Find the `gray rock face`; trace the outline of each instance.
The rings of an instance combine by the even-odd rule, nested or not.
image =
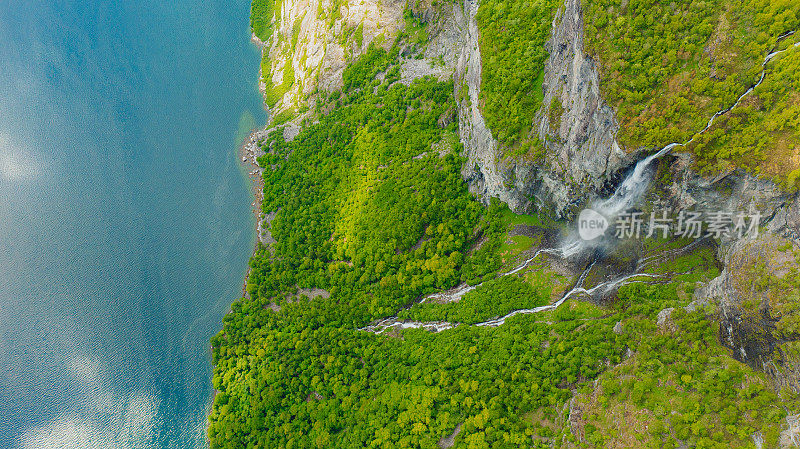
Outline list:
[[[720,247],[725,267],[722,274],[695,292],[696,301],[717,304],[720,326],[719,335],[721,343],[731,349],[735,358],[771,375],[778,387],[784,387],[794,391],[800,391],[800,370],[793,350],[788,350],[782,345],[798,340],[790,324],[796,319],[795,304],[798,293],[791,280],[797,268],[797,250],[800,246],[768,230],[755,238],[741,238]],[[772,357],[776,351],[779,357]]]
[[[549,55],[544,72],[544,102],[532,126],[546,146],[546,155],[542,163],[521,159],[502,158],[498,146],[479,109],[481,66],[478,29],[475,19],[478,3],[465,2],[467,40],[456,68],[457,98],[467,98],[458,102],[462,141],[468,160],[462,172],[472,191],[485,199],[496,197],[505,202],[516,212],[535,207],[546,209],[558,217],[567,216],[569,208],[599,194],[614,175],[634,161],[635,155],[627,155],[615,140],[619,127],[613,111],[600,96],[599,76],[594,63],[583,52],[583,19],[580,0],[566,0],[554,18],[551,38],[546,45]],[[563,108],[563,113],[555,120],[551,120],[551,107],[555,98]]]
[[[660,329],[665,330],[674,330],[674,323],[672,323],[672,313],[676,310],[673,308],[669,308],[662,310],[658,313],[657,318],[657,325]]]
[[[485,201],[493,196],[508,204],[511,209],[517,211],[528,208],[531,204],[530,196],[536,176],[536,168],[522,164],[508,163],[501,160],[497,142],[487,124],[479,107],[482,72],[481,54],[479,44],[479,29],[475,18],[480,3],[464,0],[462,28],[464,35],[464,44],[456,65],[455,76],[456,97],[459,105],[458,109],[460,136],[468,160],[462,170],[462,174],[469,185],[470,191],[478,195]]]
[[[547,48],[550,54],[545,66],[543,106],[531,126],[548,148],[543,163],[520,159],[504,158],[479,108],[482,70],[478,26],[475,19],[480,1],[465,0],[460,4],[432,6],[413,6],[414,14],[428,23],[429,39],[424,59],[404,58],[401,62],[401,82],[407,83],[421,76],[432,75],[442,80],[454,76],[460,134],[468,161],[461,171],[471,190],[486,202],[495,196],[518,212],[535,208],[545,209],[558,217],[565,216],[570,206],[598,195],[614,174],[634,161],[617,144],[615,137],[619,127],[612,110],[601,98],[598,73],[593,62],[583,53],[583,21],[580,0],[566,0],[556,15]],[[285,64],[292,64],[297,79],[294,86],[274,108],[273,114],[291,107],[317,89],[327,92],[341,87],[341,74],[348,61],[359,55],[378,34],[396,35],[403,26],[402,13],[407,4],[404,0],[358,2],[348,1],[342,8],[342,18],[331,27],[311,12],[316,11],[318,0],[292,0],[277,19],[276,36],[284,36],[262,44],[270,57],[270,73],[263,75],[277,85],[282,81]],[[343,47],[336,39],[347,27],[354,28],[360,24],[364,25],[364,43],[358,48]],[[550,107],[555,97],[564,108],[557,124],[550,119]],[[299,35],[295,49],[287,47],[295,30]],[[434,59],[445,63],[437,66]]]
[[[779,447],[782,448],[800,447],[800,413],[786,416],[786,428],[780,433],[779,442]]]
[[[537,196],[553,204],[560,215],[569,204],[582,202],[588,197],[597,195],[617,172],[634,162],[636,156],[627,154],[616,141],[619,125],[613,110],[601,97],[599,77],[595,63],[583,52],[583,16],[580,0],[566,0],[564,7],[555,15],[551,38],[546,45],[549,55],[545,68],[543,87],[544,97],[542,108],[536,116],[535,127],[547,150],[546,162],[539,175],[546,180],[538,190]],[[559,102],[564,112],[559,116],[550,108]]]
[[[734,357],[770,374],[777,384],[795,390],[800,389],[800,377],[791,363],[784,366],[777,366],[772,360],[772,353],[783,350],[779,346],[785,337],[776,332],[776,324],[782,317],[774,310],[792,295],[774,280],[784,280],[791,268],[797,266],[797,262],[783,247],[800,247],[800,197],[783,192],[771,181],[758,178],[742,171],[731,171],[711,178],[703,176],[692,170],[692,155],[678,154],[668,161],[673,182],[666,191],[672,210],[690,209],[707,213],[717,212],[759,214],[761,226],[757,237],[722,236],[717,257],[726,266],[719,276],[697,290],[687,310],[694,310],[705,304],[716,304],[720,326],[720,341],[733,351]]]
[[[761,232],[789,239],[800,244],[800,197],[795,193],[786,193],[769,180],[761,179],[740,170],[731,171],[712,177],[704,177],[693,170],[692,155],[685,153],[678,153],[669,160],[672,183],[667,188],[668,199],[673,210],[690,209],[707,213],[718,212],[760,214]],[[724,261],[724,255],[740,240],[732,235],[721,239],[720,259]]]
[[[670,164],[672,182],[668,189],[672,205],[677,209],[683,209],[692,208],[708,212],[717,211],[725,211],[729,212],[740,211],[759,210],[768,216],[791,200],[791,195],[784,195],[775,184],[767,180],[760,179],[741,171],[731,171],[712,177],[704,177],[693,170],[693,155],[686,153],[676,153],[673,160],[661,162]]]

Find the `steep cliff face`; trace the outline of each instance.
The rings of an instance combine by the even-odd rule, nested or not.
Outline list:
[[[536,167],[529,164],[518,164],[513,161],[503,160],[498,150],[498,142],[493,136],[480,109],[482,67],[478,25],[476,19],[480,2],[472,2],[464,1],[462,28],[464,45],[461,49],[455,73],[456,96],[459,106],[459,127],[465,155],[468,159],[461,172],[470,187],[470,191],[480,196],[485,200],[495,197],[508,204],[512,210],[526,209],[532,205],[531,196],[536,179]]]
[[[601,97],[598,74],[595,64],[583,51],[583,17],[580,0],[566,0],[554,17],[550,39],[546,46],[549,56],[544,67],[543,86],[544,101],[532,125],[545,150],[543,158],[504,157],[480,110],[482,68],[478,28],[475,19],[479,3],[466,2],[464,7],[467,18],[466,44],[456,69],[456,89],[461,90],[459,114],[462,140],[469,162],[465,165],[463,173],[472,190],[485,198],[496,197],[507,203],[515,211],[537,208],[559,217],[569,215],[571,206],[581,203],[606,191],[616,175],[635,160],[636,154],[627,154],[615,140],[619,127],[613,111]]]
[[[800,298],[800,282],[797,257],[800,252],[800,197],[795,193],[788,193],[769,180],[757,177],[742,170],[731,170],[712,176],[703,176],[696,171],[694,156],[687,153],[678,153],[660,162],[672,181],[664,185],[663,197],[674,211],[691,209],[709,214],[725,212],[735,215],[740,212],[759,214],[762,227],[757,239],[724,236],[720,242],[718,258],[726,266],[721,275],[696,291],[694,306],[712,303],[717,307],[720,326],[720,341],[731,349],[736,358],[770,375],[778,388],[800,391],[798,344],[800,331],[795,324],[800,317],[796,304]],[[539,180],[532,190],[543,205],[549,203],[560,213],[566,211],[570,204],[579,204],[601,193],[618,172],[640,157],[637,149],[628,155],[616,141],[619,125],[613,111],[601,97],[597,71],[592,61],[583,54],[583,26],[579,0],[566,0],[563,11],[554,20],[552,37],[548,45],[549,57],[545,71],[544,104],[537,117],[537,129],[547,148],[546,159],[534,173]],[[522,179],[517,185],[525,185],[526,179]]]
[[[610,191],[623,171],[641,157],[641,148],[626,153],[616,140],[620,127],[614,111],[602,97],[597,66],[584,52],[584,22],[581,0],[566,0],[554,15],[542,85],[544,99],[532,127],[546,148],[541,158],[505,156],[481,112],[482,58],[480,44],[480,31],[476,18],[481,2],[466,0],[461,3],[408,2],[404,0],[374,1],[286,0],[275,14],[275,30],[265,46],[264,88],[280,95],[271,106],[271,118],[287,113],[287,119],[274,124],[283,128],[284,139],[291,140],[297,134],[301,120],[316,107],[324,108],[329,94],[341,89],[343,69],[372,45],[388,47],[400,41],[400,82],[406,84],[419,77],[431,75],[441,80],[453,79],[458,108],[459,135],[467,161],[461,171],[471,190],[485,201],[496,196],[517,212],[537,208],[557,217],[568,217],[578,207]],[[800,236],[800,202],[796,195],[787,195],[770,182],[736,170],[709,179],[694,172],[692,155],[681,153],[669,158],[671,182],[666,186],[666,197],[676,211],[690,207],[709,212],[717,210],[738,211],[759,209],[768,232],[797,241]],[[250,139],[253,155],[259,155],[258,141],[264,139],[270,128]],[[401,33],[423,34],[423,39],[396,41]],[[722,239],[722,255],[737,242]],[[409,30],[411,17],[422,27]]]
[[[341,89],[344,68],[373,44],[389,48],[402,33],[423,33],[424,44],[400,43],[401,83],[408,84],[415,78],[431,75],[441,80],[453,79],[458,108],[459,135],[467,161],[461,171],[471,191],[487,202],[493,196],[508,204],[516,212],[538,208],[557,217],[569,217],[576,207],[609,192],[623,171],[641,157],[642,148],[626,153],[616,140],[620,127],[614,111],[601,96],[598,70],[592,59],[585,54],[583,13],[580,0],[566,0],[554,16],[542,86],[544,99],[532,127],[546,148],[541,159],[505,157],[481,110],[482,58],[480,44],[480,30],[476,19],[480,2],[446,3],[390,1],[338,2],[338,11],[330,0],[287,0],[276,13],[274,34],[264,43],[266,88],[281,95],[271,107],[272,118],[288,111],[290,121],[278,124],[287,140],[293,139],[306,110],[325,106],[328,94]],[[759,210],[767,234],[800,242],[800,201],[796,195],[786,194],[773,183],[736,170],[709,178],[696,174],[691,154],[679,153],[669,158],[671,182],[665,186],[666,199],[675,211],[690,208],[707,212]],[[741,242],[724,237],[719,248],[721,261]],[[266,129],[250,139],[252,159],[259,154],[258,142],[272,129]],[[408,12],[424,27],[411,31]]]
[[[619,125],[612,110],[601,97],[598,72],[594,62],[583,52],[583,16],[580,0],[566,0],[565,4],[554,19],[552,36],[547,45],[549,56],[545,66],[543,106],[537,116],[536,128],[547,149],[546,159],[541,175],[545,181],[540,196],[550,199],[558,211],[563,211],[567,205],[578,202],[602,192],[617,173],[635,160],[635,154],[626,154],[616,140]]]
[[[464,43],[464,16],[461,5],[426,1],[409,3],[405,0],[349,0],[285,0],[274,18],[275,29],[269,41],[263,42],[262,87],[273,119],[283,114],[296,126],[308,111],[318,106],[325,108],[328,94],[342,89],[343,73],[348,64],[364,54],[372,44],[389,50],[403,32],[408,37],[400,43],[401,83],[408,85],[415,79],[426,76],[433,76],[441,80],[450,79]]]
[[[268,42],[263,43],[264,61],[262,65],[262,85],[273,117],[285,111],[301,112],[307,108],[313,108],[319,99],[316,93],[327,94],[342,87],[342,74],[348,62],[364,53],[371,43],[388,47],[404,28],[403,12],[406,5],[406,0],[366,1],[308,0],[286,0],[279,4],[274,20],[274,31]]]
[[[798,275],[798,256],[800,248],[797,244],[768,232],[755,239],[737,241],[725,248],[724,260],[726,267],[722,274],[697,292],[697,297],[701,303],[711,301],[718,306],[720,325],[720,341],[732,351],[735,358],[771,375],[778,387],[796,392],[800,391],[800,358],[798,354],[798,342],[800,334],[797,324],[800,314],[797,305],[800,279]]]
[[[402,50],[401,82],[406,84],[418,77],[432,75],[440,79],[454,78],[461,140],[468,160],[462,172],[472,191],[485,200],[494,196],[509,204],[512,210],[544,209],[556,216],[564,216],[569,207],[603,191],[615,174],[634,160],[621,149],[614,138],[619,128],[612,111],[601,98],[597,72],[593,63],[583,52],[583,25],[580,0],[567,0],[554,19],[543,83],[544,104],[532,126],[547,149],[543,159],[504,157],[480,109],[482,72],[479,27],[475,18],[481,3],[466,0],[462,3],[445,3],[393,1],[335,2],[328,0],[286,0],[275,13],[274,31],[268,41],[263,43],[262,87],[273,117],[281,124],[288,119],[286,138],[292,138],[305,112],[325,104],[328,94],[341,88],[344,68],[374,43],[388,49],[402,32],[408,32],[407,8],[425,27],[426,41],[422,49],[406,44]],[[561,108],[560,115],[551,108]]]
[[[425,444],[514,441],[595,442],[600,446],[695,445],[699,438],[728,438],[742,446],[766,444],[798,440],[798,417],[775,414],[773,409],[792,410],[796,405],[773,392],[773,386],[800,393],[800,239],[800,201],[771,183],[738,170],[708,177],[699,174],[691,152],[641,157],[642,149],[623,149],[616,139],[630,128],[602,96],[608,81],[584,51],[584,18],[580,0],[564,0],[549,28],[553,2],[542,16],[533,8],[541,34],[521,41],[538,52],[534,72],[543,68],[541,110],[526,116],[496,92],[531,92],[528,76],[489,78],[509,68],[481,51],[509,44],[493,34],[506,23],[486,16],[478,2],[362,2],[276,1],[275,25],[264,45],[264,90],[272,112],[270,126],[251,135],[243,160],[263,164],[265,205],[259,229],[260,246],[253,260],[245,301],[233,308],[224,332],[215,341],[215,385],[220,391],[211,416],[211,439],[243,446],[269,435],[279,442],[325,445],[344,437],[357,447],[429,438]],[[689,208],[706,212],[762,212],[762,225],[758,239],[728,237],[685,245],[681,239],[604,241],[595,247],[561,233],[578,207],[591,203],[614,218],[625,208],[638,207],[648,212],[657,199],[675,212]],[[398,426],[388,436],[379,420],[363,421],[378,397],[385,397],[387,423],[398,419],[396,386],[418,386],[432,393],[444,407],[423,415],[443,417],[437,426]],[[506,401],[495,409],[511,418],[488,421],[470,394],[486,384],[486,373],[510,386],[493,397]],[[538,209],[563,220],[557,224],[531,216],[516,216],[495,205],[482,209],[466,191],[458,171],[481,200],[497,197],[517,212]],[[496,125],[499,110],[532,126],[512,133]],[[263,407],[254,407],[253,383],[243,370],[284,401],[262,395]],[[722,437],[694,425],[700,412],[705,423],[723,422],[727,420]],[[396,367],[412,365],[416,373],[433,373],[424,379],[401,378]],[[444,335],[405,338],[403,329],[415,327]],[[490,371],[480,354],[509,353]],[[445,330],[469,324],[480,313],[487,318],[468,333]],[[516,428],[487,436],[476,422]],[[306,363],[335,352],[342,365]],[[534,287],[556,287],[541,292],[542,306],[530,303]],[[301,415],[329,426],[314,434]],[[411,82],[426,75],[454,83]],[[357,332],[382,332],[390,338],[363,338]],[[558,308],[553,320],[529,317]],[[324,408],[331,404],[365,404],[365,408]],[[398,379],[385,396],[381,379]],[[441,357],[463,358],[463,364],[442,364]],[[339,389],[337,385],[361,385],[371,390]],[[552,415],[545,407],[560,403],[561,412]],[[447,153],[461,149],[467,163]],[[333,382],[317,382],[333,372],[339,377]],[[530,390],[530,399],[506,394]],[[634,424],[619,432],[620,421]],[[530,3],[516,0],[520,11]]]
[[[769,374],[777,386],[800,392],[800,358],[796,349],[800,331],[794,323],[800,318],[800,312],[796,305],[800,297],[800,278],[798,274],[800,246],[800,201],[796,194],[785,193],[773,183],[739,171],[734,171],[712,178],[703,177],[691,170],[691,156],[683,154],[670,161],[672,174],[675,180],[667,191],[675,209],[689,209],[708,213],[727,212],[734,216],[740,212],[760,214],[761,229],[757,238],[725,236],[720,241],[718,258],[726,267],[719,276],[696,290],[692,308],[710,303],[716,308],[720,325],[720,341],[731,350],[735,358]]]

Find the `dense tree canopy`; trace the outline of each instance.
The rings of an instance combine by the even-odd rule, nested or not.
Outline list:
[[[557,0],[485,0],[480,3],[477,19],[480,29],[480,43],[482,63],[481,98],[481,109],[493,134],[503,145],[508,154],[525,154],[534,151],[538,144],[536,135],[531,133],[533,119],[543,100],[542,84],[547,53],[543,45],[549,37],[553,13],[560,4]]]
[[[211,448],[437,448],[440,439],[460,430],[454,439],[456,448],[585,447],[751,447],[753,434],[773,446],[787,410],[798,410],[797,394],[772,390],[766,376],[736,361],[718,339],[717,311],[712,308],[685,309],[698,283],[719,275],[713,248],[705,245],[655,265],[651,272],[670,282],[628,283],[602,306],[571,299],[554,311],[516,316],[495,328],[469,324],[552,301],[552,277],[534,264],[511,276],[502,276],[524,247],[539,240],[509,233],[515,226],[545,227],[536,217],[518,218],[496,199],[484,207],[469,193],[460,173],[465,161],[458,138],[453,84],[425,77],[406,85],[399,82],[399,50],[373,47],[344,70],[342,86],[290,142],[279,129],[265,142],[263,211],[274,217],[269,228],[276,242],[259,248],[251,260],[246,296],[233,304],[222,331],[212,339],[215,396],[208,430]],[[760,68],[750,65],[797,17],[793,2],[761,1],[766,13],[754,13],[748,33],[756,33],[737,58],[705,62],[703,46],[715,37],[724,1],[587,0],[588,48],[605,55],[601,72],[612,100],[626,121],[628,142],[653,144],[681,136],[707,112],[735,96]],[[479,18],[483,32],[485,110],[492,129],[504,130],[501,139],[509,148],[529,140],[530,119],[538,106],[536,95],[554,2],[483,2]],[[754,133],[753,126],[771,126],[773,139],[795,131],[796,56],[786,54],[769,67],[776,75],[755,92],[762,101],[771,95],[775,105],[742,105],[719,128]],[[394,315],[411,320],[445,320],[461,324],[440,333],[393,329],[380,336],[360,329],[372,321]],[[746,138],[734,142],[715,130],[696,149],[708,164],[753,154]],[[688,76],[689,92],[659,97],[672,79],[712,68],[725,76],[706,83],[701,76]],[[455,303],[418,302],[424,295],[463,284],[480,285]],[[272,1],[254,0],[254,32],[271,13]],[[740,24],[745,11],[758,1],[725,8],[731,23]],[[748,68],[739,75],[727,71],[739,63]],[[780,331],[791,332],[795,322],[780,323]],[[524,61],[524,70],[514,72],[512,62]],[[665,318],[657,318],[665,308],[674,308]]]

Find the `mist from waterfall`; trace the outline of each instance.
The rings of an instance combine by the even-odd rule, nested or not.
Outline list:
[[[607,227],[605,234],[593,240],[583,240],[575,229],[555,248],[542,248],[513,269],[498,276],[506,276],[513,275],[523,270],[544,254],[551,256],[566,262],[576,260],[591,253],[586,260],[588,265],[580,274],[574,286],[569,290],[555,303],[530,309],[515,310],[503,316],[474,325],[493,327],[504,324],[507,319],[513,316],[554,310],[571,297],[580,294],[591,296],[598,294],[605,294],[627,283],[638,282],[643,278],[651,278],[659,276],[638,272],[643,265],[644,260],[640,261],[634,273],[627,273],[605,281],[588,288],[584,285],[589,273],[598,261],[599,248],[607,251],[613,248],[614,242],[606,237],[609,232]],[[751,86],[730,106],[716,112],[708,121],[704,128],[696,133],[685,142],[674,142],[666,145],[656,152],[637,162],[609,197],[598,199],[590,204],[589,208],[603,217],[610,227],[621,214],[640,203],[651,184],[654,173],[651,166],[653,162],[668,154],[677,147],[685,147],[711,128],[716,119],[737,107],[745,97],[752,93],[765,80],[767,63],[780,54],[800,45],[797,43],[790,47],[777,51],[773,48],[763,60],[761,73],[757,82]],[[455,327],[457,323],[438,322],[430,323],[400,320],[395,315],[360,330],[376,333],[381,333],[393,327],[408,328],[422,328],[437,332]],[[422,299],[421,303],[431,300],[442,302],[451,302],[456,301],[482,284],[478,284],[471,286],[464,284],[451,290],[434,294]],[[794,30],[778,37],[777,42],[795,34]]]

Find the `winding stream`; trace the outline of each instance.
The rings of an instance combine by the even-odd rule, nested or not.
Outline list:
[[[796,47],[800,47],[800,41],[783,50],[774,50],[782,41],[796,33],[795,29],[779,36],[774,46],[764,59],[759,80],[738,97],[732,105],[715,113],[709,120],[704,128],[695,134],[688,141],[670,143],[655,153],[639,161],[610,197],[595,203],[591,207],[611,221],[640,201],[650,184],[653,175],[649,168],[652,162],[668,154],[675,148],[688,146],[698,137],[710,129],[716,119],[734,109],[763,82],[766,76],[766,65],[778,55]],[[474,324],[480,327],[496,327],[504,324],[507,319],[517,315],[532,314],[556,309],[568,299],[577,294],[593,295],[610,291],[628,283],[641,282],[641,278],[653,278],[658,276],[639,272],[647,265],[657,261],[662,255],[654,255],[639,261],[635,272],[599,284],[588,289],[583,286],[586,278],[596,261],[591,263],[580,275],[574,287],[553,304],[527,309],[516,310],[497,318]],[[581,254],[593,246],[592,242],[585,241],[573,234],[559,248],[545,248],[537,250],[535,254],[510,271],[501,274],[497,277],[513,275],[523,270],[543,253],[567,260]],[[438,332],[456,327],[461,323],[405,321],[393,316],[359,330],[380,334],[392,328],[404,329],[421,328],[434,332]],[[422,299],[419,303],[424,303],[429,301],[454,302],[481,285],[481,283],[471,286],[464,284],[450,290],[432,294]],[[703,240],[697,240],[683,248],[671,251],[676,251],[688,249],[699,244]]]

